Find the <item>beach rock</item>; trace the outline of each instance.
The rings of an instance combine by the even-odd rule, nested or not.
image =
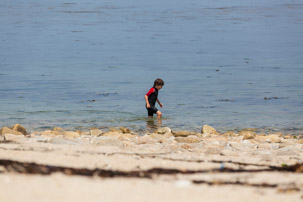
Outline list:
[[[197,133],[189,131],[188,131],[182,130],[184,131],[174,131],[172,132],[175,137],[186,137],[191,135],[195,135]]]
[[[19,124],[15,124],[12,129],[12,130],[22,133],[24,135],[28,135],[27,131],[26,130],[23,126]]]
[[[128,128],[124,127],[120,127],[120,129],[122,132],[123,133],[131,133],[131,130]]]
[[[136,141],[137,144],[153,144],[157,142],[158,141],[154,139],[148,135],[143,135],[145,136],[138,137],[138,139]]]
[[[64,137],[67,138],[79,138],[80,136],[80,134],[76,132],[72,131],[64,131],[63,134]]]
[[[96,137],[93,141],[93,144],[95,144],[99,146],[123,146],[123,145],[122,141],[108,137],[101,136],[97,138]]]
[[[181,148],[186,150],[191,151],[192,149],[191,145],[187,144],[183,144],[182,143]]]
[[[57,137],[52,138],[48,140],[49,143],[56,144],[69,144],[73,145],[79,143],[76,141],[72,141],[74,140],[67,139],[61,136],[57,136]]]
[[[0,135],[10,134],[17,135],[24,135],[22,133],[11,129],[7,127],[3,127],[0,131]]]
[[[26,137],[23,135],[17,135],[9,133],[7,133],[5,134],[4,135],[5,138],[3,138],[7,141],[20,142],[22,142],[26,140]]]
[[[189,144],[193,143],[197,143],[201,142],[201,139],[195,136],[191,136],[193,135],[186,137],[176,137],[175,140],[176,141],[180,143],[189,143]]]
[[[212,146],[210,146],[206,147],[206,149],[205,154],[209,154],[213,155],[220,154],[222,149],[223,148],[220,148]]]
[[[286,135],[282,137],[285,139],[294,139],[294,136],[290,135]]]
[[[119,129],[115,128],[111,128],[110,127],[109,132],[116,132],[120,133],[123,132]]]
[[[60,127],[55,127],[54,126],[53,131],[62,132],[64,131],[64,129]]]
[[[301,139],[296,142],[298,144],[303,144],[303,139]]]
[[[212,127],[208,125],[204,125],[202,128],[201,133],[204,134],[217,134],[217,131]]]
[[[41,133],[42,136],[50,137],[54,137],[58,136],[63,135],[63,133],[56,131],[46,130],[42,132]]]
[[[90,131],[90,135],[93,136],[97,136],[95,137],[101,136],[103,132],[99,129],[93,129],[91,130]]]
[[[224,133],[223,132],[223,136],[228,137],[235,137],[240,136],[238,134],[232,131],[228,131]]]
[[[220,153],[221,156],[239,156],[239,153],[237,151],[227,150],[222,150]]]
[[[121,134],[123,134],[121,131],[119,132],[107,132],[102,135],[102,136],[109,137],[116,137],[116,138],[120,137]]]
[[[255,139],[261,142],[266,142],[275,143],[279,143],[281,142],[281,138],[279,136],[275,135],[269,135],[265,136],[256,136],[256,137]]]
[[[123,133],[125,134],[121,134],[118,138],[118,140],[123,141],[129,141],[136,136],[133,135],[128,133]]]
[[[163,128],[158,128],[156,132],[156,133],[161,134],[171,133],[173,131],[168,127],[161,127]]]
[[[240,131],[239,134],[241,136],[243,136],[243,139],[251,139],[255,138],[256,134],[255,132],[246,130],[244,131]]]

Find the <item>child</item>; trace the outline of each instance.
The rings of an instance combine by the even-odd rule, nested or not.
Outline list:
[[[157,114],[157,118],[160,119],[162,115],[162,114],[155,106],[156,100],[157,102],[161,108],[163,107],[162,103],[159,101],[158,96],[158,92],[164,85],[164,81],[161,79],[159,78],[154,81],[154,85],[148,92],[145,96],[146,106],[147,111],[148,109],[148,116],[152,118],[153,116],[153,114]]]

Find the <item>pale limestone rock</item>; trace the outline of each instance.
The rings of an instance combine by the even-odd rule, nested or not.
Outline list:
[[[232,131],[228,131],[224,133],[223,132],[223,136],[228,137],[235,137],[240,136],[238,134]]]
[[[182,144],[181,147],[182,148],[186,150],[191,151],[192,149],[191,145],[187,144]]]
[[[193,143],[197,143],[201,142],[201,139],[195,136],[190,136],[186,137],[176,137],[175,140],[176,141],[180,143],[189,143],[189,144]]]
[[[243,136],[243,140],[252,139],[254,139],[256,135],[252,133],[247,133]]]
[[[281,142],[281,138],[279,136],[275,135],[269,135],[265,136],[256,136],[256,137],[255,139],[261,142],[266,142],[275,143],[279,143]]]
[[[63,135],[63,133],[56,131],[46,130],[42,132],[41,133],[42,136],[50,137],[54,137],[58,136]]]
[[[108,137],[117,137],[115,138],[121,137],[119,136],[123,133],[121,131],[119,132],[107,132],[103,134],[103,136]]]
[[[110,127],[109,132],[116,132],[121,133],[123,132],[119,129],[115,128],[111,128]]]
[[[56,136],[48,140],[49,143],[56,144],[70,144],[75,145],[73,144],[78,144],[78,142],[76,141],[70,140],[72,139],[67,139],[61,136]]]
[[[90,135],[93,136],[97,136],[95,137],[101,136],[103,132],[99,129],[93,129],[91,130],[90,131]]]
[[[221,156],[239,156],[239,153],[235,151],[229,150],[222,150],[220,153]]]
[[[282,138],[287,139],[294,139],[294,136],[290,135],[286,135]]]
[[[156,133],[161,134],[171,133],[173,131],[168,127],[161,127],[163,128],[158,128],[156,132]]]
[[[28,135],[28,134],[26,130],[23,126],[19,124],[15,124],[12,129],[12,130],[17,131],[23,134],[24,135]]]
[[[63,134],[64,137],[69,138],[79,138],[80,136],[80,134],[76,132],[72,131],[64,131]]]
[[[11,129],[7,127],[3,127],[0,131],[0,134],[3,135],[7,134],[20,135],[24,135],[22,133]]]
[[[186,137],[191,135],[195,135],[197,133],[189,131],[188,131],[182,130],[184,131],[174,131],[172,132],[175,137]]]
[[[4,134],[4,137],[6,138],[3,138],[7,141],[20,142],[27,140],[25,139],[27,138],[23,135],[18,135],[7,133],[8,134]]]
[[[209,154],[213,155],[220,154],[222,149],[223,148],[213,147],[215,146],[210,146],[206,148],[205,154]]]
[[[296,142],[298,144],[303,144],[303,139],[301,139]]]
[[[53,131],[62,132],[64,131],[64,129],[60,127],[55,127],[54,126]]]
[[[122,132],[123,133],[131,133],[131,130],[128,128],[124,127],[120,127],[120,129]]]
[[[143,135],[145,136],[139,137],[138,138],[136,141],[137,144],[152,144],[157,142],[158,141],[154,139],[148,135]]]
[[[123,141],[129,141],[136,136],[133,135],[128,133],[123,133],[125,134],[121,134],[118,138],[118,140]]]
[[[204,125],[202,128],[201,133],[204,134],[217,134],[217,131],[212,127],[208,125]]]
[[[240,131],[239,134],[241,136],[243,136],[243,139],[253,139],[256,135],[256,133],[252,131],[248,131],[246,130],[244,131]]]

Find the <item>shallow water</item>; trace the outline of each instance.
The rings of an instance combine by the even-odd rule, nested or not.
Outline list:
[[[143,96],[153,84],[154,79],[160,77],[164,79],[165,85],[159,94],[159,98],[164,105],[162,111],[164,115],[163,125],[178,129],[200,130],[202,124],[209,124],[220,130],[231,130],[249,127],[279,130],[301,131],[303,127],[303,56],[303,4],[298,0],[285,2],[281,0],[257,1],[202,1],[195,0],[185,1],[141,1],[137,0],[123,1],[61,1],[11,1],[5,0],[0,2],[0,126],[20,123],[31,129],[47,128],[55,126],[70,128],[108,127],[122,125],[141,130],[149,125]]]

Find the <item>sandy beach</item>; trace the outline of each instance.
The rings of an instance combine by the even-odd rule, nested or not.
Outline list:
[[[175,131],[167,127],[159,128],[149,133],[140,134],[127,128],[112,128],[105,132],[97,128],[87,131],[66,131],[60,127],[52,130],[28,132],[23,126],[17,124],[12,128],[5,127],[1,128],[0,145],[0,201],[132,201],[268,201],[302,201],[303,195],[303,153],[303,137],[278,133],[272,134],[256,133],[253,128],[238,132],[228,132],[221,134],[211,127],[206,125],[201,128],[201,132],[185,131]]]

